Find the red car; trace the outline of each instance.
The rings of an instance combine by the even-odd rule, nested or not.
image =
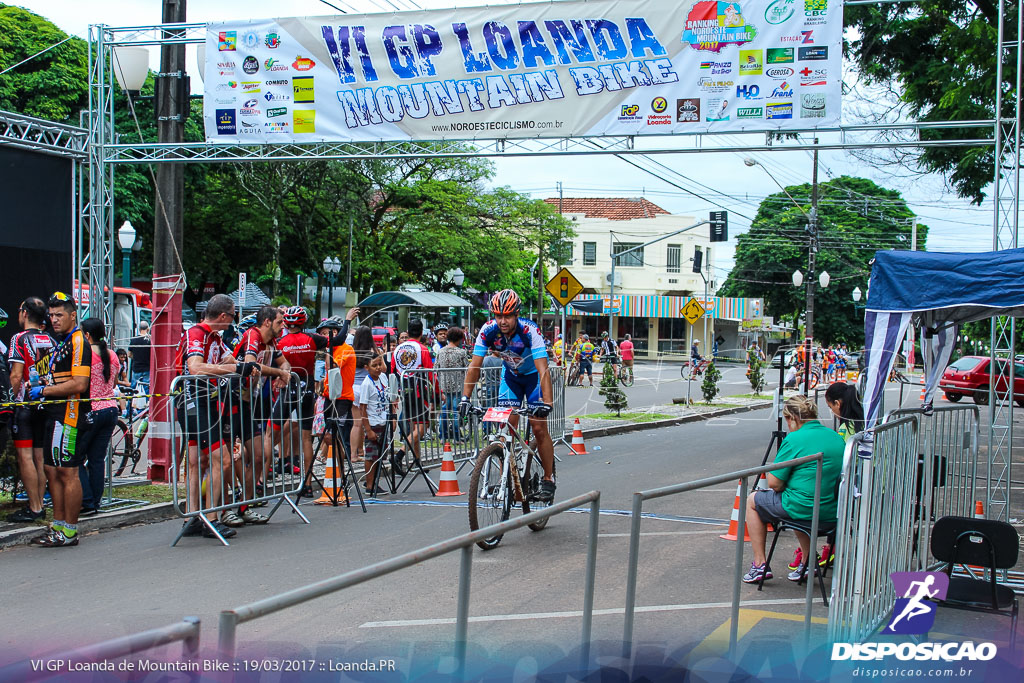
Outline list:
[[[972,396],[976,404],[985,405],[989,400],[989,387],[991,382],[989,368],[991,361],[990,357],[976,356],[964,356],[947,367],[939,383],[939,387],[950,401],[957,402],[965,396]],[[1014,362],[1014,400],[1019,405],[1024,407],[1024,363]],[[1008,389],[1006,381],[1001,375],[996,389],[1004,397]],[[1007,362],[1000,359],[999,363]]]
[[[372,332],[374,341],[377,346],[383,348],[385,336],[389,334],[393,342],[397,342],[398,333],[396,329],[392,327],[378,327],[376,326],[372,328]]]

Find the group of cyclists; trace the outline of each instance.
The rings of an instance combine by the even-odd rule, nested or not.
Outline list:
[[[581,331],[565,355],[569,365],[568,386],[583,386],[583,376],[587,376],[591,388],[593,384],[593,363],[598,360],[606,364],[611,364],[614,376],[625,385],[630,386],[633,382],[634,346],[630,335],[626,334],[620,344],[605,331],[601,333],[599,345],[595,345],[588,334]],[[559,334],[555,352],[556,358],[560,358],[562,340]]]

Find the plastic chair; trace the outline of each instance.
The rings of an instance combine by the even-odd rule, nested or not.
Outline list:
[[[774,536],[766,560],[767,567],[771,565],[771,561],[780,535],[783,531],[790,530],[802,533],[809,537],[811,530],[811,520],[782,520],[777,522],[771,522],[774,529]],[[825,559],[825,566],[820,566],[820,556],[816,549],[816,539],[812,539],[810,547],[815,548],[815,565],[817,569],[815,573],[818,579],[822,599],[825,606],[829,605],[824,583],[824,576],[832,563],[831,557],[835,550],[830,551],[830,557]],[[837,525],[836,521],[826,523],[819,520],[818,538],[825,537],[828,544],[834,549],[835,545]],[[805,566],[803,574],[797,585],[802,585],[807,576],[810,566]],[[765,578],[763,574],[757,585],[760,592],[763,588]]]
[[[1010,647],[1014,650],[1018,613],[1018,599],[1013,590],[997,582],[995,570],[1013,568],[1017,563],[1020,538],[1014,527],[1002,521],[953,516],[945,516],[934,522],[931,537],[931,552],[937,560],[947,563],[945,571],[950,578],[946,599],[938,604],[943,607],[1005,615],[1011,618]],[[979,566],[989,570],[989,580],[951,575],[954,564]]]

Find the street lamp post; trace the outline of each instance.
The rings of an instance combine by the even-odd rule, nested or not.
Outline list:
[[[131,252],[136,240],[136,231],[133,227],[130,222],[126,220],[118,231],[118,239],[122,252],[123,259],[122,266],[122,286],[127,288],[131,286]]]
[[[461,268],[457,268],[452,274],[452,282],[456,285],[459,298],[462,297],[463,286],[465,278],[465,275]],[[457,324],[462,325],[462,314],[460,312]]]
[[[326,257],[322,264],[323,269],[326,273],[329,285],[328,300],[328,308],[327,317],[333,317],[333,292],[337,276],[341,268],[341,261],[335,257]]]

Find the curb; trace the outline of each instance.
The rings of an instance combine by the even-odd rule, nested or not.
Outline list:
[[[178,517],[172,502],[150,504],[121,511],[114,511],[79,520],[79,532],[84,534],[97,531],[103,531],[137,524],[161,521]],[[35,524],[13,528],[0,533],[0,550],[24,544],[45,530],[46,526]]]
[[[673,418],[642,423],[636,423],[584,430],[582,432],[584,438],[596,438],[658,428],[711,419],[724,416],[768,408],[773,404],[770,400],[759,403]]]

